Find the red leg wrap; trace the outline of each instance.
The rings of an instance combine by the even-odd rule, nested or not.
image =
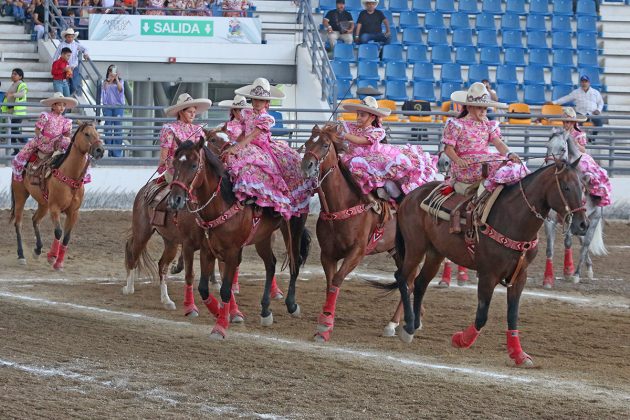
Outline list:
[[[452,343],[453,347],[462,348],[470,348],[474,344],[480,333],[480,329],[479,331],[475,328],[474,323],[462,331],[455,333],[452,337]]]
[[[272,299],[283,299],[284,295],[282,291],[277,284],[277,281],[275,275],[272,279],[270,294]]]
[[[240,286],[238,281],[239,277],[239,273],[238,266],[237,268],[234,275],[232,285],[232,290],[235,294],[239,294],[240,292]]]
[[[212,315],[216,318],[218,318],[220,313],[220,309],[218,300],[213,296],[209,294],[209,297],[205,300],[203,302]]]
[[[54,239],[50,250],[47,254],[48,263],[53,264],[57,258],[59,251],[60,244],[59,240],[55,239]]]
[[[228,328],[229,322],[230,305],[228,301],[228,303],[222,302],[220,305],[220,313],[216,323],[223,328],[226,329]]]
[[[547,258],[546,263],[544,275],[543,285],[546,285],[553,286],[555,280],[553,270],[553,263],[551,258]]]
[[[469,277],[467,272],[467,268],[462,266],[458,266],[458,277],[457,275],[458,282],[467,282],[469,281]]]
[[[336,302],[339,292],[339,287],[331,286],[327,292],[326,302],[323,308],[323,313],[328,313],[334,316],[336,306]]]
[[[52,267],[56,270],[60,270],[63,269],[65,256],[67,250],[67,246],[60,245],[58,251],[57,257],[55,262]]]
[[[450,284],[452,272],[452,267],[450,262],[446,261],[445,260],[442,276],[442,282],[444,282],[448,284]]]
[[[575,271],[573,260],[573,258],[572,249],[565,249],[564,262],[564,275],[567,276],[572,275]]]
[[[520,342],[519,331],[517,330],[506,330],[507,338],[507,344],[508,354],[511,359],[513,359],[516,365],[519,366],[528,361],[528,359],[531,363],[531,357],[526,353],[522,349]]]
[[[184,307],[185,315],[188,316],[194,312],[198,315],[198,309],[195,304],[194,300],[193,287],[192,285],[186,285],[185,288]]]
[[[233,292],[232,292],[229,304],[229,313],[232,319],[238,316],[242,318],[244,318],[244,316],[240,311]]]

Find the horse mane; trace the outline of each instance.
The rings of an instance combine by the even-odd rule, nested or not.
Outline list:
[[[53,160],[51,164],[51,169],[59,169],[60,167],[70,154],[73,145],[77,135],[82,129],[92,123],[88,122],[83,122],[75,131],[71,139],[71,141],[65,152],[61,155],[57,155]]]
[[[521,179],[521,182],[524,187],[535,180],[538,176],[550,168],[556,166],[553,163],[549,165],[543,166],[532,172]],[[505,185],[503,192],[510,191],[515,188],[519,188],[519,182],[509,185]],[[563,160],[567,167],[568,170],[572,166],[567,162]]]
[[[348,184],[351,190],[360,197],[362,197],[366,195],[362,190],[349,170],[345,164],[339,159],[338,166],[342,175]]]

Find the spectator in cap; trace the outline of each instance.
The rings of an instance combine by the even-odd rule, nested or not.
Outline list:
[[[353,40],[354,22],[351,14],[345,10],[345,0],[336,0],[336,9],[328,11],[323,20],[323,25],[325,28],[330,46],[331,51],[333,50],[338,39],[340,39],[347,44],[352,44]]]
[[[583,74],[580,78],[580,87],[576,89],[567,95],[552,102],[554,104],[562,105],[569,102],[574,102],[576,113],[587,116],[601,114],[604,104],[601,93],[595,89],[591,87],[589,77]],[[595,126],[603,126],[603,119],[599,118],[596,118],[591,120]]]
[[[366,10],[361,11],[357,19],[355,33],[355,41],[362,44],[370,41],[374,41],[383,44],[389,44],[391,40],[390,24],[382,11],[376,9],[379,2],[378,0],[362,0],[362,4]],[[385,33],[382,32],[382,26],[385,25]]]

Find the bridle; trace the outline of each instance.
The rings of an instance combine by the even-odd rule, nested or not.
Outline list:
[[[194,192],[195,189],[199,188],[203,181],[203,171],[205,167],[205,156],[204,149],[200,148],[198,155],[198,166],[194,176],[189,186],[178,180],[173,180],[171,183],[171,189],[173,185],[178,186],[186,192],[188,202],[194,204],[198,204],[198,199]],[[202,210],[212,202],[220,192],[221,183],[222,179],[220,178],[217,184],[217,187],[210,197],[203,205],[196,208],[197,209],[192,209],[187,205],[190,212],[196,213]]]
[[[316,163],[316,170],[317,184],[312,188],[315,190],[320,190],[324,180],[333,172],[338,168],[338,163],[332,166],[322,175],[320,174],[321,170],[321,166],[328,156],[334,145],[331,139],[330,144],[325,154],[321,158],[314,152],[310,150],[305,150],[305,156],[311,156],[315,159]]]

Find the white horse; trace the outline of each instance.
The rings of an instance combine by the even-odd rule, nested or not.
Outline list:
[[[564,262],[564,279],[579,284],[582,265],[586,262],[587,274],[588,279],[593,279],[593,272],[591,254],[598,256],[608,254],[603,239],[603,209],[595,204],[594,198],[588,193],[586,199],[587,216],[590,221],[589,227],[585,235],[580,237],[582,246],[579,261],[574,269],[572,250],[572,234],[567,230],[564,234],[565,255]],[[563,131],[554,131],[547,143],[547,158],[566,159],[572,163],[582,155],[571,136]],[[549,289],[554,285],[553,259],[555,236],[555,229],[558,223],[558,215],[552,210],[544,224],[547,240],[546,259],[546,266],[543,283],[543,287]],[[589,184],[588,176],[584,175],[583,181],[585,185]]]

